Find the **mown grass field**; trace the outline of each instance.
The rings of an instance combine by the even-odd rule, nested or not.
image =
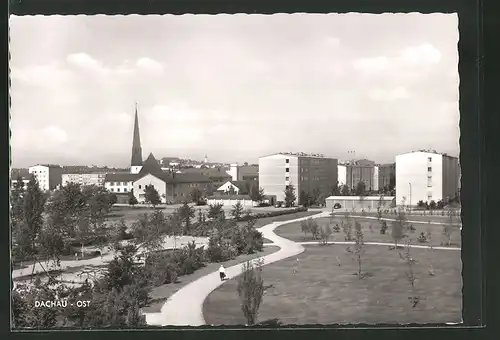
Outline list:
[[[412,223],[416,231],[408,233],[408,237],[413,244],[418,244],[425,245],[430,243],[434,246],[441,246],[441,243],[447,243],[446,237],[443,234],[443,225],[435,224],[422,221],[421,223]],[[360,223],[363,229],[365,242],[393,242],[391,235],[391,221],[386,221],[388,228],[385,235],[380,233],[381,225],[381,221],[372,219],[352,218]],[[275,229],[275,233],[280,236],[297,242],[314,241],[312,234],[304,234],[301,229],[301,222],[293,222],[280,226]],[[458,225],[452,230],[451,247],[460,247],[461,243],[461,232]],[[314,220],[321,226],[329,223],[332,228],[336,224],[340,225],[342,217],[338,216],[334,218],[319,218]],[[340,232],[333,232],[329,241],[345,241],[345,237],[341,227]],[[431,240],[425,243],[421,243],[417,240],[421,232],[427,233],[429,230],[431,234]],[[445,221],[433,219],[432,222],[445,223]],[[413,216],[408,219],[413,221]],[[354,225],[353,227],[353,236],[354,234]]]
[[[416,294],[423,299],[413,309],[409,298],[412,294],[411,287],[406,275],[408,266],[395,250],[390,250],[385,246],[367,246],[363,262],[363,271],[369,275],[361,280],[356,276],[358,264],[342,245],[330,245],[326,246],[312,245],[306,247],[306,251],[297,257],[289,258],[263,267],[263,276],[266,289],[259,311],[258,322],[278,318],[285,324],[338,324],[365,323],[371,324],[384,323],[425,323],[460,322],[462,305],[461,258],[461,251],[443,250],[411,249],[412,256],[418,262],[413,266],[416,277]],[[207,323],[215,325],[240,325],[246,322],[240,307],[237,291],[237,280],[232,278],[208,296],[203,307],[204,316]],[[431,265],[434,276],[430,275]],[[294,275],[294,267],[297,271]]]

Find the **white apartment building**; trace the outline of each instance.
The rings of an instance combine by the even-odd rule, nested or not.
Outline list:
[[[336,184],[338,179],[338,159],[330,158],[317,154],[293,153],[279,153],[259,158],[259,187],[263,188],[266,195],[275,196],[277,201],[284,201],[284,192],[288,185],[294,185],[297,205],[299,201],[300,193],[303,191],[310,194],[314,189],[319,189],[320,193],[326,196]]]
[[[377,191],[379,190],[379,166],[375,165],[374,168],[372,185],[372,190]]]
[[[39,184],[40,189],[44,191],[54,190],[56,188],[61,185],[63,169],[58,165],[39,165],[41,164],[29,167],[29,174],[33,174],[37,180]]]
[[[133,183],[137,176],[136,174],[122,173],[110,173],[106,174],[104,182],[104,187],[111,192],[117,194],[127,194],[132,191],[133,187]]]
[[[70,182],[82,185],[82,186],[93,185],[100,186],[104,186],[105,179],[106,175],[105,173],[82,173],[80,174],[62,174],[62,186],[66,186]]]
[[[338,167],[338,185],[339,187],[346,184],[347,182],[347,168],[345,164],[339,164]]]
[[[460,168],[459,167],[458,158],[449,156],[445,154],[440,154],[434,151],[421,150],[396,156],[396,202],[399,206],[404,199],[405,204],[414,206],[420,201],[427,202],[451,199],[458,193],[459,189]]]

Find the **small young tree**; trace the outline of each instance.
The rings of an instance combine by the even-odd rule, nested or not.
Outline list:
[[[133,192],[133,189],[132,189],[129,195],[129,202],[128,202],[133,208],[137,203],[138,205],[138,201],[135,196]]]
[[[263,298],[264,290],[264,282],[262,276],[262,267],[263,263],[262,260],[254,262],[248,261],[242,265],[242,273],[238,278],[238,283],[237,290],[241,306],[241,309],[247,321],[248,326],[256,324],[258,315],[258,311]]]
[[[201,202],[203,195],[200,189],[196,188],[194,188],[191,192],[191,194],[190,194],[192,202],[196,204],[197,206]]]
[[[344,216],[344,218],[341,222],[341,226],[345,236],[345,241],[352,241],[352,221],[348,213],[347,212]]]
[[[382,220],[381,223],[380,234],[386,234],[387,228],[388,230],[387,222],[384,220]]]
[[[224,214],[223,208],[223,204],[222,203],[219,203],[215,204],[211,204],[209,205],[208,218],[213,219],[215,219]]]
[[[416,261],[412,258],[411,253],[411,242],[409,238],[405,244],[405,252],[403,257],[408,267],[406,273],[407,279],[410,284],[411,288],[411,296],[408,296],[413,308],[415,308],[421,299],[417,292],[415,284],[416,282],[416,276],[413,267],[415,265]]]
[[[146,185],[145,188],[144,192],[145,202],[153,206],[153,209],[157,205],[161,203],[161,199],[159,194],[157,190],[155,189],[153,185]]]
[[[365,277],[365,273],[363,273],[363,257],[365,253],[364,240],[364,236],[363,231],[361,225],[358,221],[355,221],[355,241],[354,250],[350,247],[347,248],[347,251],[351,253],[356,259],[358,266],[357,275],[359,280]]]
[[[233,216],[235,220],[239,221],[241,218],[244,209],[242,204],[241,201],[237,201],[235,205],[233,205],[233,209],[231,211],[231,216]]]
[[[284,196],[285,206],[286,208],[294,206],[296,199],[295,189],[293,185],[288,185],[285,190],[284,192],[285,198]]]
[[[395,248],[396,249],[398,249],[398,242],[404,238],[404,231],[402,225],[396,221],[393,221],[392,224],[392,231],[391,235],[394,242]]]
[[[380,195],[377,206],[377,218],[379,221],[382,217],[384,202],[383,203],[384,196],[382,195]]]
[[[314,219],[310,218],[308,218],[307,221],[309,230],[313,238],[313,239],[317,240],[319,238],[320,234],[320,228],[318,224]]]
[[[450,246],[452,242],[452,240],[453,230],[456,228],[454,218],[454,213],[451,209],[448,212],[448,221],[443,226],[443,232],[442,232],[445,239],[444,243],[448,246]]]
[[[253,202],[254,201],[260,203],[264,200],[265,196],[264,190],[263,188],[259,188],[257,185],[253,185],[250,189],[250,196]]]
[[[307,239],[307,234],[311,232],[310,227],[310,226],[307,220],[302,220],[300,224],[301,226],[301,230],[304,234],[304,239]]]
[[[344,183],[341,187],[341,188],[340,192],[342,196],[350,196],[351,192],[350,188],[345,184]]]
[[[324,223],[319,229],[319,244],[322,245],[327,245],[330,237],[332,234],[332,229],[328,223]]]
[[[180,219],[184,224],[185,229],[189,229],[189,228],[191,224],[191,219],[195,217],[195,211],[193,207],[189,206],[188,202],[185,201],[182,206],[177,209],[177,212]]]

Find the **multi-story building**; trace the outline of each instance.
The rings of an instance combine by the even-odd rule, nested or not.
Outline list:
[[[378,186],[378,180],[376,185],[375,182],[375,162],[365,159],[353,161],[346,163],[346,184],[354,191],[357,187],[359,182],[364,182],[366,190],[378,190],[374,187]]]
[[[338,159],[330,158],[317,154],[293,153],[278,153],[259,158],[259,186],[264,189],[265,194],[276,197],[276,201],[284,201],[284,191],[289,185],[293,185],[295,189],[295,193],[298,201],[301,192],[311,194],[314,189],[319,190],[320,195],[327,196],[336,184],[338,179]]]
[[[230,169],[226,172],[232,177],[231,181],[258,181],[259,165],[243,165],[241,166],[237,164],[230,164]]]
[[[426,202],[443,200],[446,201],[457,196],[459,189],[460,168],[459,167],[458,158],[428,150],[421,150],[396,156],[396,198],[397,204],[402,204],[403,200],[406,205],[415,205],[420,201]]]
[[[118,194],[129,194],[132,190],[133,186],[133,182],[138,178],[138,174],[125,173],[109,173],[105,175],[104,185],[106,189],[113,193]]]
[[[31,176],[29,173],[28,169],[12,169],[11,172],[11,187],[15,187],[14,186],[18,181],[19,178],[22,182],[24,188],[26,188]]]
[[[339,187],[344,185],[347,184],[347,168],[346,164],[338,164],[338,185]]]
[[[212,184],[213,189],[215,190],[226,182],[231,180],[231,176],[222,168],[184,168],[179,171],[178,175],[180,174],[204,176],[209,178]]]
[[[80,173],[74,174],[62,174],[62,186],[66,186],[70,182],[82,185],[82,186],[93,185],[100,186],[104,186],[106,175],[106,173]]]
[[[57,165],[46,164],[44,165],[40,164],[33,166],[29,167],[29,174],[33,174],[36,178],[39,184],[40,189],[44,191],[53,190],[60,186],[62,181],[62,177],[63,169],[61,166]]]
[[[373,190],[381,190],[390,191],[394,189],[396,180],[395,167],[395,163],[389,163],[387,164],[381,164],[376,167],[378,170],[378,189]]]

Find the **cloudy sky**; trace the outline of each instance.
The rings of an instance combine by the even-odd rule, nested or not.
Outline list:
[[[12,155],[14,167],[25,167],[35,163],[88,164],[126,166],[130,163],[134,107],[138,103],[143,154],[154,153],[156,157],[176,156],[202,159],[206,154],[211,161],[256,163],[259,156],[281,151],[315,152],[343,159],[349,158],[348,151],[355,150],[357,158],[364,157],[380,162],[392,161],[397,153],[426,148],[458,155],[459,132],[458,89],[458,21],[456,15],[389,14],[381,15],[351,14],[282,14],[278,15],[90,16],[39,16],[11,17],[11,101]]]

